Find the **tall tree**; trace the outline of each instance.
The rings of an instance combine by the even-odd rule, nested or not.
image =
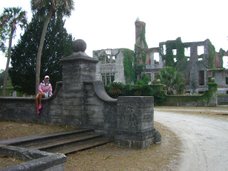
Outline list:
[[[9,64],[10,62],[11,55],[12,41],[16,31],[17,26],[19,26],[23,29],[26,26],[27,22],[26,16],[26,12],[24,11],[20,8],[5,8],[2,15],[0,17],[0,32],[1,36],[0,43],[1,50],[4,50],[5,46],[5,42],[8,38],[9,40],[7,55],[7,61],[5,70],[4,74],[3,89],[3,96],[7,95],[6,94],[6,89],[8,77]]]
[[[18,90],[24,93],[31,95],[35,94],[35,77],[36,73],[35,69],[36,65],[36,61],[37,49],[39,45],[40,35],[42,31],[42,26],[43,21],[40,21],[38,14],[34,14],[31,21],[25,31],[17,45],[12,49],[12,58],[11,63],[12,67],[9,71],[10,76],[12,80],[13,87]],[[70,55],[72,52],[72,36],[68,34],[64,26],[64,22],[62,19],[62,15],[57,14],[57,16],[52,18],[50,22],[48,27],[47,34],[44,44],[43,54],[41,66],[41,75],[42,77],[47,74],[51,77],[50,81],[55,89],[55,82],[62,80],[62,71],[61,67],[60,58],[66,56]]]
[[[37,93],[37,88],[40,82],[40,77],[41,59],[42,54],[45,38],[47,32],[48,24],[49,24],[52,17],[59,11],[61,11],[62,15],[70,16],[71,12],[72,11],[74,7],[73,0],[31,0],[32,11],[37,12],[40,14],[41,19],[44,21],[43,26],[42,32],[38,49],[36,60],[36,91]]]

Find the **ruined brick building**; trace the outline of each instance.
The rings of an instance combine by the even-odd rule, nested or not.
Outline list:
[[[160,69],[168,65],[166,64],[171,60],[174,64],[177,60],[179,54],[185,57],[186,61],[183,72],[186,82],[185,88],[186,92],[195,92],[199,93],[204,92],[207,88],[208,79],[213,78],[218,85],[218,94],[228,94],[228,70],[223,67],[223,57],[228,55],[228,51],[226,52],[221,50],[220,52],[216,52],[214,47],[208,39],[204,41],[194,42],[186,42],[182,43],[179,37],[175,40],[169,40],[165,42],[160,42],[159,47],[155,47],[149,48],[147,44],[145,36],[146,25],[143,21],[136,20],[135,25],[135,47],[134,51],[132,50],[120,48],[121,49],[105,49],[93,51],[93,57],[97,58],[99,62],[97,66],[97,80],[103,80],[104,84],[106,85],[112,82],[116,82],[129,83],[127,80],[126,75],[124,68],[124,60],[126,57],[126,50],[131,51],[134,56],[134,63],[132,61],[132,65],[135,63],[143,67],[142,73],[149,75],[151,81],[155,80],[158,73]]]

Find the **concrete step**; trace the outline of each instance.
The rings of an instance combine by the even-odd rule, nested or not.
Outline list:
[[[64,137],[64,139],[53,139],[50,141],[46,141],[42,143],[39,142],[35,144],[29,144],[29,146],[25,146],[33,149],[35,149],[44,150],[55,147],[61,146],[65,145],[64,146],[68,145],[72,143],[83,141],[84,141],[104,136],[101,134],[91,133],[89,134],[81,134],[80,136],[76,135],[75,137],[71,136],[72,137]]]
[[[30,148],[39,149],[39,147],[51,145],[51,144],[56,145],[63,143],[71,142],[72,141],[76,141],[85,138],[89,136],[94,136],[95,134],[94,130],[90,131],[82,132],[79,133],[69,134],[63,134],[62,136],[52,137],[48,138],[48,137],[44,139],[40,139],[36,141],[32,141],[24,142],[16,145],[19,146],[26,147]]]
[[[46,135],[36,135],[21,137],[5,140],[0,141],[0,144],[11,145],[17,146],[19,145],[23,145],[23,144],[25,145],[31,142],[39,141],[40,142],[44,140],[52,139],[60,137],[68,136],[72,135],[79,134],[87,132],[94,132],[94,130],[92,129],[80,129],[78,130],[63,132],[54,133]]]
[[[85,141],[78,142],[70,144],[71,145],[63,146],[58,146],[60,147],[46,149],[45,151],[52,152],[56,152],[66,154],[66,155],[72,153],[81,151],[97,147],[98,146],[100,146],[111,142],[111,140],[107,138],[103,137],[99,137],[99,138],[92,139]]]
[[[97,133],[92,129],[82,129],[78,130],[72,131],[57,133],[52,133],[54,134],[35,136],[23,137],[12,139],[1,141],[0,140],[0,144],[12,145],[17,146],[34,149],[37,149],[50,152],[55,152],[67,154],[92,148],[98,146],[111,142],[111,141],[102,134],[101,133]]]

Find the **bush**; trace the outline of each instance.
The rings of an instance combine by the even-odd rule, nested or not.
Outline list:
[[[125,85],[121,83],[113,83],[108,86],[106,86],[106,90],[109,95],[114,98],[116,98],[119,96],[153,96],[154,98],[154,103],[157,105],[161,104],[165,99],[166,98],[164,88],[165,87],[161,84],[153,85],[142,84],[132,85]]]
[[[116,98],[119,96],[123,95],[124,93],[124,84],[116,82],[112,82],[114,83],[110,84],[107,86],[105,88],[107,92],[111,97]]]

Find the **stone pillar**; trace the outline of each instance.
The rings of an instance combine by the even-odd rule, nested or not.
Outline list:
[[[214,107],[218,105],[218,101],[217,90],[217,86],[215,82],[214,81],[214,79],[212,80],[213,82],[209,83],[208,84],[208,91],[212,92],[211,93],[211,96],[209,100],[208,99],[208,104],[207,105],[211,107]]]
[[[95,81],[96,75],[96,66],[97,60],[90,57],[84,52],[86,48],[86,43],[82,40],[80,39],[73,42],[73,54],[67,57],[62,58],[61,60],[63,65],[62,69],[63,89],[63,113],[65,119],[65,123],[69,123],[72,125],[79,125],[77,126],[83,125],[84,117],[83,119],[84,107],[84,101],[83,82],[90,81]]]
[[[197,45],[193,44],[192,44],[190,48],[190,85],[191,93],[196,93],[196,90],[198,86],[198,76],[197,63],[198,59],[197,50]]]
[[[154,52],[150,52],[150,55],[151,65],[154,69],[155,67],[154,56]]]
[[[163,66],[163,62],[162,57],[159,53],[159,67],[162,68]]]
[[[145,31],[146,23],[138,20],[136,20],[135,23],[135,44],[136,46],[141,48],[144,49],[144,48],[148,48],[145,38]]]
[[[133,96],[135,97],[127,96],[121,96],[118,98],[117,105],[117,124],[115,140],[116,143],[121,146],[126,146],[130,148],[143,148],[147,147],[154,142],[155,139],[154,135],[155,133],[153,117],[154,115],[154,101],[153,97],[145,96]]]

